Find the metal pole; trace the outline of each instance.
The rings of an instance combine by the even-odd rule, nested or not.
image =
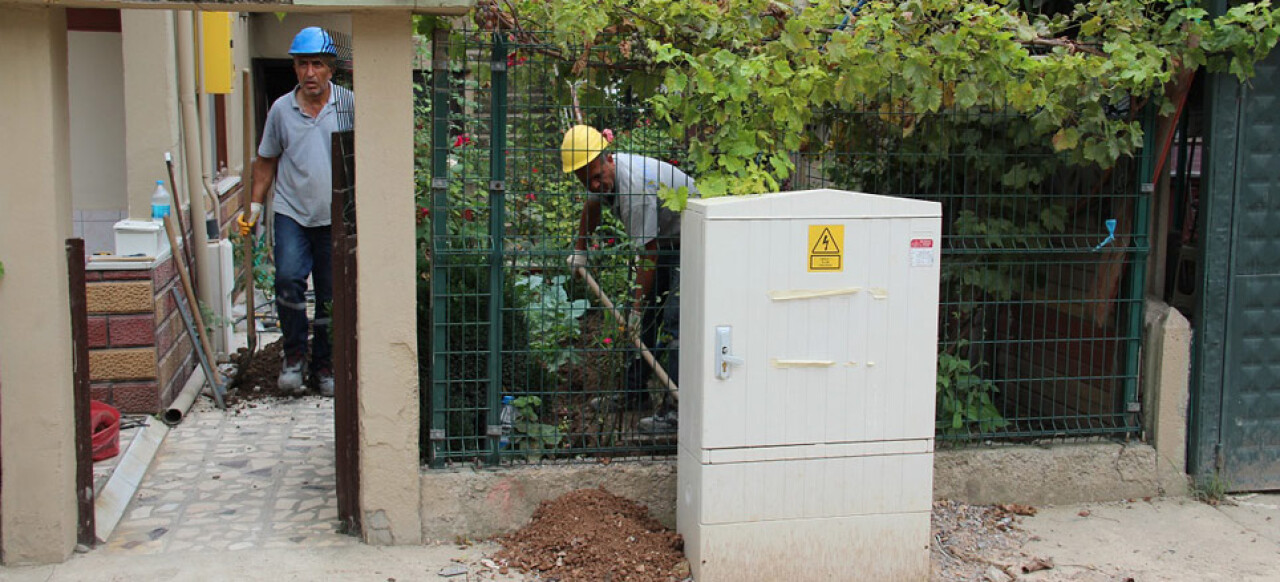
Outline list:
[[[507,52],[505,34],[498,32],[493,35],[491,70],[491,98],[492,116],[490,152],[489,217],[490,239],[488,265],[489,270],[488,341],[488,387],[487,391],[489,439],[491,450],[490,462],[495,464],[499,461],[500,413],[500,395],[502,383],[502,340],[503,336],[502,315],[504,293],[502,265],[505,233],[505,199],[507,99]]]
[[[253,129],[254,123],[252,115],[252,95],[250,90],[251,78],[249,70],[242,71],[242,140],[243,144],[241,184],[243,196],[243,213],[247,216],[251,214],[252,192]],[[245,293],[247,345],[248,350],[246,362],[251,361],[257,346],[255,303],[255,245],[254,234],[251,230],[242,243],[245,273],[244,277]],[[259,219],[266,218],[264,213]]]
[[[440,467],[444,463],[437,453],[446,437],[447,416],[445,412],[448,387],[447,316],[448,271],[441,263],[441,254],[447,245],[448,183],[448,139],[450,98],[448,57],[449,29],[442,27],[436,29],[433,34],[432,81],[432,171],[431,188],[432,192],[431,215],[431,286],[430,307],[432,319],[430,354],[432,382],[431,393],[432,408],[428,430],[429,445],[428,460],[432,467]]]
[[[84,242],[81,238],[66,239],[66,248],[73,354],[73,401],[76,457],[77,521],[77,542],[91,548],[96,542],[93,477],[91,409],[87,301]]]
[[[1133,271],[1128,284],[1127,296],[1130,301],[1128,312],[1125,370],[1123,398],[1126,424],[1131,427],[1140,426],[1139,417],[1141,406],[1137,395],[1143,318],[1146,263],[1149,241],[1149,211],[1150,197],[1154,195],[1154,178],[1152,172],[1155,143],[1154,128],[1154,111],[1149,105],[1144,114],[1144,145],[1139,165],[1138,192],[1131,242]]]
[[[171,289],[185,326],[192,340],[200,364],[209,384],[218,408],[225,409],[225,403],[223,399],[223,387],[208,355],[201,347],[202,341],[193,321],[193,313],[189,305],[177,288],[173,287]],[[172,425],[177,423],[185,412],[185,408],[178,411],[178,415],[171,418],[170,411],[166,411],[163,420],[168,424]]]

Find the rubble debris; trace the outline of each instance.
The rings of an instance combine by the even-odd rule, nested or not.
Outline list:
[[[1028,573],[1052,569],[1054,568],[1054,563],[1052,558],[1036,558],[1020,567],[1023,573]]]
[[[441,569],[437,574],[441,577],[451,577],[468,574],[468,570],[467,566],[460,564],[452,564]]]
[[[1034,516],[1037,514],[1037,510],[1034,506],[1019,504],[1002,504],[995,506],[999,509],[1010,514],[1021,516]]]
[[[997,506],[978,506],[945,500],[934,502],[932,520],[932,581],[947,581],[997,579],[992,569],[1006,575],[1005,580],[1014,578],[1009,575],[1025,557],[1019,552],[1029,536],[1017,526],[1016,512]]]

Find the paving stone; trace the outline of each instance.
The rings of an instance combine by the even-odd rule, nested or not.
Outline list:
[[[259,548],[335,547],[360,543],[359,538],[336,533],[338,527],[334,470],[332,400],[316,398],[273,403],[229,416],[213,409],[194,411],[183,424],[171,431],[131,505],[130,511],[102,550],[129,554]],[[166,531],[153,541],[149,536],[162,528]]]

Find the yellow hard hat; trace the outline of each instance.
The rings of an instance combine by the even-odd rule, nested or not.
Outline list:
[[[592,127],[584,125],[577,125],[566,131],[561,148],[562,164],[564,173],[570,173],[588,164],[600,154],[607,146],[607,142],[599,131]]]

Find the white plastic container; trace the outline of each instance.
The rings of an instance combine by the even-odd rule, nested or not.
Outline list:
[[[150,221],[122,220],[114,224],[116,256],[136,256],[157,257],[169,248],[168,240],[162,223]]]
[[[682,323],[677,522],[697,582],[876,580],[928,580],[929,562],[941,210],[937,203],[830,190],[817,190],[755,196],[692,200],[682,216]]]

